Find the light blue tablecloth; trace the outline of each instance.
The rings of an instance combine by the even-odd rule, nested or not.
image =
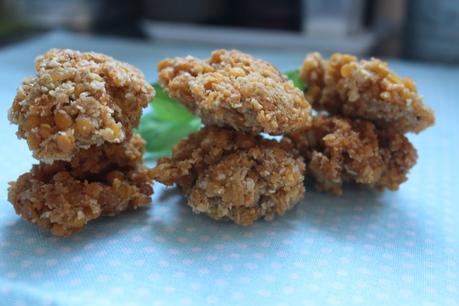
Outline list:
[[[459,153],[459,68],[392,62],[392,67],[400,74],[413,76],[426,100],[436,111],[437,125],[420,135],[409,135],[419,152],[418,165],[411,171],[409,181],[397,192],[373,193],[355,190],[339,198],[310,191],[303,202],[283,217],[273,222],[261,222],[246,228],[215,221],[193,214],[177,191],[156,185],[153,207],[92,222],[81,232],[69,238],[59,239],[20,219],[6,199],[7,182],[29,169],[34,161],[24,141],[19,141],[14,134],[16,127],[7,124],[6,112],[23,77],[33,73],[33,57],[52,47],[66,47],[104,52],[141,68],[149,80],[155,80],[155,63],[163,57],[190,54],[206,57],[211,47],[161,45],[77,36],[64,33],[56,33],[0,51],[0,305],[282,305],[459,305],[459,197],[458,193]],[[300,65],[304,54],[251,50],[254,54],[271,61],[282,70],[290,70]]]

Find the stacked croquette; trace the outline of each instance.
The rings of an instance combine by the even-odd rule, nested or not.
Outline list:
[[[152,194],[151,175],[143,163],[144,141],[132,131],[138,125],[142,110],[154,96],[154,90],[139,70],[128,64],[122,63],[102,54],[81,52],[65,49],[52,49],[35,60],[36,76],[25,79],[18,91],[9,113],[9,120],[18,125],[17,137],[26,139],[33,156],[39,160],[39,164],[33,166],[31,171],[20,176],[16,182],[10,183],[8,198],[19,215],[59,236],[69,235],[81,229],[86,223],[103,215],[115,215],[128,208],[148,205]]]
[[[204,213],[215,219],[227,219],[243,225],[249,225],[261,218],[269,220],[284,213],[300,201],[304,195],[304,177],[305,165],[303,159],[289,142],[264,139],[259,133],[280,135],[310,125],[311,121],[311,107],[300,90],[271,64],[239,51],[217,50],[212,53],[209,59],[203,60],[192,57],[165,59],[158,64],[159,81],[171,96],[179,101],[195,114],[201,117],[205,127],[182,141],[175,147],[171,158],[161,158],[153,172],[155,179],[167,185],[176,184],[180,187],[186,196],[188,205],[197,213]]]
[[[343,192],[342,185],[348,182],[366,186],[379,191],[386,189],[397,190],[400,184],[406,181],[409,170],[415,165],[417,158],[416,150],[405,135],[408,131],[418,133],[434,124],[435,118],[431,109],[425,105],[412,80],[408,78],[402,79],[391,71],[386,63],[378,59],[360,60],[351,55],[335,54],[328,60],[324,60],[317,52],[307,55],[300,72],[301,78],[307,85],[306,96],[316,111],[320,112],[313,120],[312,125],[296,131],[288,135],[298,147],[308,166],[308,172],[314,179],[317,189],[327,191],[340,196]]]

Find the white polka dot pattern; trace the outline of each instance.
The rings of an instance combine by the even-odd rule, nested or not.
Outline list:
[[[0,305],[274,305],[459,305],[459,196],[457,192],[459,167],[459,139],[450,139],[459,128],[459,109],[457,105],[459,72],[451,69],[395,64],[395,68],[403,74],[412,75],[436,112],[438,125],[422,134],[410,137],[418,149],[420,157],[417,165],[410,174],[410,180],[397,192],[373,193],[349,187],[341,199],[309,191],[304,201],[293,210],[272,222],[259,222],[251,227],[240,227],[230,223],[212,221],[206,217],[193,214],[177,191],[155,185],[154,207],[126,213],[115,218],[105,218],[91,223],[81,232],[67,239],[55,238],[19,218],[6,200],[6,183],[30,168],[32,160],[25,144],[15,139],[13,126],[8,125],[5,118],[6,102],[0,105],[0,123],[2,136],[0,168]],[[0,86],[0,101],[10,101],[15,92]]]

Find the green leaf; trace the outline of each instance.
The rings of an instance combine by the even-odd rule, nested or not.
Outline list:
[[[145,158],[152,159],[156,159],[163,156],[169,156],[174,145],[189,134],[200,129],[201,125],[201,120],[188,111],[184,106],[179,103],[174,99],[170,98],[167,94],[158,84],[154,84],[156,92],[156,96],[154,100],[151,104],[151,111],[142,116],[138,131],[142,137],[146,142],[145,148],[147,153]]]
[[[155,159],[165,156],[170,156],[172,149],[176,143],[193,132],[198,131],[201,127],[201,120],[189,111],[181,104],[176,100],[168,96],[167,92],[157,83],[153,83],[156,93],[154,100],[151,103],[151,111],[142,116],[139,128],[137,130],[146,142],[146,152],[145,157],[148,159]],[[285,73],[289,79],[293,81],[294,85],[298,88],[303,91],[306,87],[299,77],[299,69]]]
[[[302,81],[300,77],[300,72],[298,68],[297,70],[293,70],[285,73],[285,74],[288,78],[290,80],[294,83],[295,87],[299,88],[302,92],[303,91],[307,88],[306,84]]]
[[[154,86],[156,93],[154,101],[150,104],[159,117],[165,120],[178,121],[185,119],[190,119],[197,118],[181,104],[176,100],[168,96],[168,95],[165,91],[159,84],[155,83]]]

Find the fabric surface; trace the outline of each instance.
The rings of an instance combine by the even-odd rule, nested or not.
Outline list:
[[[193,214],[175,188],[166,189],[156,183],[152,207],[126,213],[114,218],[105,218],[92,222],[81,232],[69,238],[56,238],[19,218],[7,200],[7,183],[29,169],[34,162],[25,142],[14,137],[16,127],[8,124],[6,114],[21,80],[32,73],[34,57],[52,47],[65,47],[103,52],[133,64],[144,71],[148,80],[156,80],[156,62],[163,57],[189,54],[205,57],[211,49],[206,47],[150,44],[110,39],[99,39],[60,33],[52,34],[0,51],[0,305],[363,305],[459,305],[459,212],[458,203],[459,143],[458,68],[391,61],[392,68],[400,74],[412,76],[425,99],[435,110],[438,124],[420,135],[409,135],[419,154],[418,163],[409,175],[409,180],[396,192],[372,193],[367,191],[346,189],[343,198],[317,193],[309,189],[303,202],[283,217],[271,222],[259,222],[251,227],[241,227],[228,223],[212,221],[208,217]],[[258,50],[245,50],[272,62],[283,71],[294,69],[301,65],[304,54],[286,51],[269,52]]]

